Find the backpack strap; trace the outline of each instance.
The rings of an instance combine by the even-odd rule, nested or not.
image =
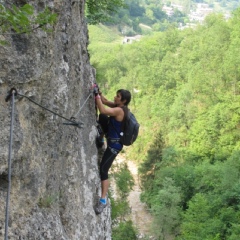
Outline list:
[[[122,132],[124,132],[126,123],[127,121],[127,119],[129,115],[130,110],[129,110],[127,106],[122,106],[124,107],[120,107],[122,108],[124,112],[124,116],[121,127]]]

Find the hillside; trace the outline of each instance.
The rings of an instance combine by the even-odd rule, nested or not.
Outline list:
[[[174,1],[144,0],[122,0],[124,7],[119,8],[114,12],[107,17],[109,17],[108,21],[104,18],[102,22],[108,26],[115,26],[122,35],[131,36],[138,34],[147,34],[150,32],[143,27],[144,25],[150,27],[154,31],[164,31],[172,25],[176,27],[183,28],[198,24],[203,22],[206,16],[212,13],[222,13],[226,19],[230,17],[231,12],[240,6],[240,0],[230,1],[212,1],[208,0],[202,1],[192,1],[188,0],[184,1]]]
[[[238,240],[240,235],[240,223],[239,219],[240,193],[239,184],[240,168],[240,133],[239,129],[240,117],[240,67],[239,49],[240,43],[240,27],[239,22],[240,8],[232,12],[232,17],[227,21],[222,14],[209,15],[202,24],[193,29],[186,29],[182,30],[172,27],[163,32],[155,32],[151,35],[142,37],[140,41],[129,44],[124,44],[116,42],[108,48],[97,48],[99,42],[92,42],[90,46],[90,59],[97,71],[97,80],[103,93],[112,99],[117,89],[124,88],[131,90],[133,98],[130,107],[137,117],[140,123],[140,135],[134,145],[126,149],[127,158],[134,159],[138,162],[143,193],[140,198],[146,203],[155,220],[153,227],[155,233],[161,240],[170,235],[174,235],[175,239],[198,240],[208,239],[215,240]]]

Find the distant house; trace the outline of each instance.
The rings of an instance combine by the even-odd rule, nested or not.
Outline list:
[[[210,8],[208,4],[203,3],[199,3],[198,5],[197,3],[197,7],[196,11],[191,11],[191,14],[190,12],[189,17],[190,21],[196,21],[200,22],[200,23],[204,21],[205,17],[209,14],[213,12],[213,8]]]
[[[174,4],[172,2],[171,6],[175,9],[177,9],[182,12],[183,12],[183,6],[182,5]]]
[[[205,8],[209,8],[209,5],[206,3],[198,3],[197,6],[197,8],[201,8],[201,9]]]
[[[139,41],[141,37],[141,35],[135,35],[137,36],[133,36],[131,37],[125,36],[122,42],[122,44],[130,44],[134,42],[135,41]]]
[[[198,25],[194,23],[186,23],[186,25],[179,24],[181,25],[177,28],[181,30],[188,28],[194,28]]]
[[[173,7],[168,7],[164,5],[162,8],[162,12],[163,10],[168,16],[172,16],[174,13]]]

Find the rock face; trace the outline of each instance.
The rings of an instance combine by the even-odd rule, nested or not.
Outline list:
[[[100,193],[100,181],[98,167],[97,149],[95,145],[96,127],[96,121],[94,100],[91,96],[80,112],[79,110],[89,95],[89,90],[95,78],[94,70],[89,63],[89,57],[87,49],[88,41],[87,25],[84,19],[84,0],[41,0],[37,1],[14,1],[34,4],[37,12],[46,6],[60,15],[52,33],[46,33],[41,30],[36,31],[30,35],[5,35],[9,45],[0,47],[0,214],[0,240],[4,237],[6,199],[8,187],[8,163],[10,124],[10,102],[5,102],[6,93],[11,87],[15,87],[19,93],[24,95],[53,111],[67,118],[75,116],[77,121],[81,121],[85,124],[82,129],[62,124],[66,121],[34,104],[27,99],[18,95],[15,101],[14,130],[13,131],[11,188],[9,214],[8,239],[35,240],[48,239],[61,240],[96,240],[111,239],[111,230],[110,207],[106,208],[102,214],[97,217],[93,208]]]

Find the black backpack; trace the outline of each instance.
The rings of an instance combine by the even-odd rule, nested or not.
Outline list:
[[[136,140],[138,135],[139,129],[140,126],[135,117],[134,114],[129,111],[128,110],[128,114],[125,120],[124,121],[122,132],[120,134],[120,141],[123,145],[128,146],[132,145],[135,141]]]

